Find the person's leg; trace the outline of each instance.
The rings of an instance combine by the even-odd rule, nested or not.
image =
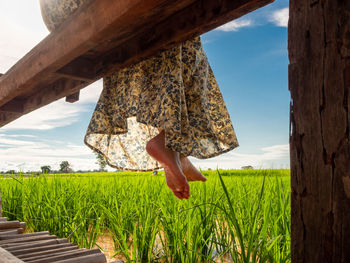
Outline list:
[[[188,181],[201,181],[205,182],[207,179],[207,178],[203,176],[203,175],[191,162],[187,157],[181,157],[180,155],[180,163],[182,170]],[[160,128],[158,128],[159,133],[161,133],[163,130]]]
[[[195,167],[194,166],[187,157],[181,157],[180,160],[180,162],[182,170],[186,177],[188,181],[203,181],[203,182],[207,180],[199,170]]]
[[[160,133],[149,141],[146,146],[146,151],[156,160],[164,167],[166,177],[166,181],[168,186],[179,199],[188,199],[190,195],[190,188],[186,178],[182,170],[181,166],[180,157],[179,153],[172,151],[165,147],[165,134],[163,130],[160,130]]]

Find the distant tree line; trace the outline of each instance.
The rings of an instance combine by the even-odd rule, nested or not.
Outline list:
[[[96,157],[96,164],[100,165],[99,166],[99,169],[89,170],[78,170],[74,171],[71,166],[71,164],[67,161],[62,161],[60,164],[60,169],[58,170],[53,170],[50,165],[44,165],[40,167],[41,171],[35,171],[19,172],[15,170],[1,171],[0,170],[0,174],[16,174],[20,173],[25,174],[40,174],[40,173],[44,174],[48,174],[69,173],[73,173],[73,172],[77,173],[102,172],[107,171],[106,169],[107,163],[102,154],[98,153],[99,152],[94,152],[94,153]]]

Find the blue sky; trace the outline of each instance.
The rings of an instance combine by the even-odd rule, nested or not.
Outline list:
[[[288,138],[289,130],[289,109],[290,95],[288,89],[288,64],[287,41],[288,0],[276,0],[274,3],[202,35],[202,42],[210,63],[220,87],[234,126],[240,145],[237,149],[223,155],[205,160],[192,159],[196,166],[203,168],[239,168],[244,165],[252,165],[257,168],[289,168],[289,156]],[[0,171],[14,169],[18,171],[39,170],[41,165],[50,165],[54,169],[58,169],[60,161],[68,160],[76,170],[97,168],[94,155],[83,143],[83,137],[102,88],[102,81],[99,81],[81,91],[80,101],[73,104],[65,103],[63,99],[27,115],[0,129]],[[0,72],[4,73],[19,59],[49,33],[41,20],[38,0],[0,0]]]

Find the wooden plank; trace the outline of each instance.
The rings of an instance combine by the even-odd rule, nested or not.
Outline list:
[[[92,263],[103,263],[107,262],[106,258],[102,252],[98,249],[93,249],[89,250],[85,249],[80,249],[64,253],[61,255],[59,255],[31,261],[27,261],[27,262],[36,263],[49,263],[53,262],[68,263],[83,263],[81,262],[87,263],[91,262]]]
[[[26,100],[23,104],[23,112],[0,112],[0,127],[29,112],[74,93],[96,80],[128,65],[133,64],[175,44],[205,32],[241,16],[273,1],[273,0],[143,0],[121,0],[117,1],[103,0],[93,0],[79,10],[58,29],[42,41],[5,74],[0,80],[0,105],[3,105],[16,98]],[[59,94],[54,89],[55,83],[71,83],[77,81]]]
[[[20,222],[16,220],[14,221],[0,220],[0,231],[4,231],[16,229],[21,228],[22,228],[24,232],[26,228],[26,226],[25,222]]]
[[[193,3],[182,10],[170,16],[165,20],[160,23],[149,28],[146,28],[141,32],[126,42],[119,44],[104,55],[96,59],[95,71],[101,76],[110,74],[119,69],[129,65],[134,64],[155,54],[161,50],[168,48],[176,44],[209,31],[232,20],[240,17],[256,9],[273,1],[266,1],[262,0],[254,1],[245,1],[240,0],[236,1],[228,0],[211,1],[205,0],[198,0]]]
[[[12,100],[0,107],[0,111],[2,112],[6,112],[23,113],[24,111],[24,106],[25,100],[19,99],[14,99]]]
[[[42,83],[54,72],[58,71],[69,62],[106,41],[112,38],[119,38],[119,36],[127,34],[142,24],[142,18],[148,13],[154,13],[154,10],[162,10],[157,6],[167,1],[165,0],[122,0],[118,1],[100,0],[91,2],[84,6],[69,19],[56,31],[48,36],[15,65],[1,78],[0,101],[0,105],[21,94],[23,90],[30,89],[35,85]]]
[[[23,255],[28,255],[34,253],[51,250],[55,249],[68,247],[72,247],[72,246],[77,248],[78,247],[73,244],[69,243],[64,243],[60,244],[54,244],[43,246],[36,247],[36,246],[28,248],[22,249],[15,249],[17,250],[11,249],[5,249],[11,253],[16,256]]]
[[[38,236],[33,236],[22,238],[19,235],[19,238],[12,239],[6,240],[0,240],[0,246],[2,246],[11,243],[23,243],[36,241],[45,240],[54,239],[58,238],[54,235],[40,235]]]
[[[23,238],[37,236],[49,235],[51,234],[47,231],[41,231],[43,232],[38,232],[23,234],[17,234],[0,234],[0,240],[4,240],[15,239],[19,237]]]
[[[23,261],[17,258],[7,251],[1,247],[0,248],[0,263],[24,263]]]
[[[20,222],[16,220],[14,221],[1,221],[0,224],[0,230],[7,229],[21,228],[20,227]]]
[[[33,241],[29,243],[15,243],[5,244],[1,245],[2,247],[11,252],[14,251],[22,249],[32,248],[35,247],[39,247],[56,244],[68,243],[68,241],[65,237],[61,239],[42,240],[40,241]]]
[[[30,112],[36,109],[46,105],[58,99],[63,98],[67,95],[77,92],[84,86],[85,88],[86,82],[77,80],[67,79],[62,78],[52,83],[46,88],[43,87],[40,91],[35,93],[27,98],[25,103],[23,106],[24,110],[23,113],[25,114]],[[0,112],[0,127],[2,124],[6,124],[19,117],[23,115],[19,113],[12,113],[14,112],[8,113]]]
[[[95,254],[97,255],[92,255],[84,256],[72,259],[68,259],[60,261],[57,261],[57,263],[106,263],[107,261],[104,255],[102,254]]]
[[[64,67],[57,71],[56,70],[56,74],[66,78],[68,78],[85,81],[89,82],[94,81],[95,77],[96,79],[94,67],[95,69],[95,66],[94,61],[81,57],[79,57]]]
[[[24,222],[20,222],[20,228],[24,229],[22,230],[25,231],[26,229],[26,223]]]
[[[50,257],[58,256],[71,251],[76,251],[78,248],[78,246],[71,244],[71,246],[62,247],[51,249],[50,249],[43,251],[35,252],[26,254],[22,254],[14,255],[21,259],[27,262],[30,261],[32,261],[40,259],[46,259]]]
[[[350,262],[350,130],[350,47],[349,43],[350,7],[350,1],[338,1],[328,0],[320,1],[290,0],[289,38],[289,86],[292,98],[291,113],[291,125],[292,129],[290,141],[291,153],[291,184],[292,188],[291,199],[292,210],[291,219],[291,250],[292,262]]]
[[[5,230],[1,230],[0,233],[0,237],[1,237],[5,235],[19,234],[23,234],[24,230],[21,228],[16,228],[18,229]]]

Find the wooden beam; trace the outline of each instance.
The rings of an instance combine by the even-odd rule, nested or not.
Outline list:
[[[350,47],[349,43],[350,7],[350,1],[340,1],[328,0],[320,1],[290,0],[289,38],[289,86],[292,98],[291,111],[291,125],[292,129],[290,141],[291,157],[291,182],[292,186],[291,203],[292,207],[291,228],[291,243],[292,262],[350,262],[350,131]]]
[[[254,1],[244,1],[220,0],[216,1],[198,0],[193,3],[182,10],[168,17],[160,23],[144,30],[127,41],[118,45],[102,56],[97,59],[94,66],[97,73],[102,76],[111,74],[121,68],[138,62],[156,53],[160,50],[165,49],[206,32],[254,10],[273,1],[266,1],[262,0]]]
[[[0,107],[0,112],[8,112],[19,113],[23,113],[24,111],[23,106],[25,102],[25,100],[18,99],[14,99]]]
[[[0,105],[5,103],[19,95],[25,90],[31,89],[33,85],[37,85],[45,82],[52,72],[58,71],[76,58],[86,53],[91,49],[98,46],[111,39],[115,39],[120,38],[120,42],[126,41],[121,36],[128,37],[134,28],[139,28],[143,23],[148,24],[142,19],[155,12],[163,10],[162,5],[168,0],[122,0],[118,1],[102,0],[89,2],[85,5],[53,33],[48,36],[7,72],[0,82]],[[177,1],[184,2],[184,0],[178,0]]]
[[[77,80],[81,80],[89,82],[94,81],[95,77],[96,79],[95,65],[94,61],[89,60],[82,57],[79,57],[74,60],[62,68],[57,71],[56,74],[63,77]]]
[[[23,108],[23,113],[4,112],[0,114],[0,127],[27,113],[62,97],[68,96],[98,79],[104,76],[111,74],[116,70],[138,62],[163,50],[192,37],[199,35],[267,4],[274,0],[132,0],[121,0],[117,1],[103,0],[91,0],[74,13],[65,23],[43,40],[5,74],[0,79],[0,106],[5,104],[16,98],[26,99]],[[63,77],[77,82],[77,90],[67,89],[57,97],[52,95],[56,92],[51,92],[52,83],[56,83]],[[26,102],[32,99],[38,99],[37,91],[43,101],[39,103]],[[34,106],[29,108],[28,104]]]
[[[7,112],[0,112],[0,124],[4,125],[21,116],[46,105],[57,100],[66,97],[68,93],[69,95],[77,93],[82,88],[86,86],[86,82],[78,80],[66,79],[62,78],[53,83],[44,89],[44,87],[38,92],[27,98],[23,106],[23,113]]]
[[[72,94],[66,97],[66,102],[73,103],[79,100],[80,91],[79,93],[79,91],[77,92]]]

